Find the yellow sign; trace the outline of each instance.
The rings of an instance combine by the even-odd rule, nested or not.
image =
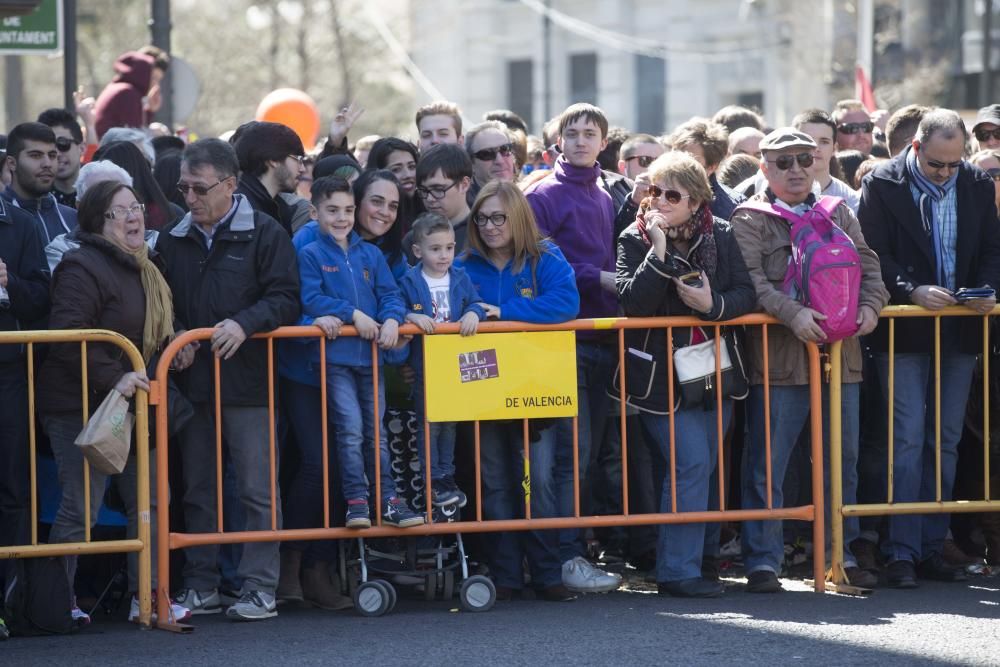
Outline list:
[[[571,331],[485,334],[463,337],[456,335],[423,335],[427,418],[432,422],[564,417],[577,416],[577,390],[575,333]]]

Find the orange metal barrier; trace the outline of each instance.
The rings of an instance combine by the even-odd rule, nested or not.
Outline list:
[[[889,319],[889,339],[887,441],[888,448],[887,471],[887,498],[885,503],[844,505],[842,487],[842,430],[840,406],[842,381],[841,342],[832,345],[830,355],[830,406],[831,538],[833,551],[830,578],[835,590],[859,595],[868,591],[850,585],[845,575],[843,565],[844,540],[843,521],[845,517],[864,516],[977,512],[1000,512],[1000,499],[990,499],[989,412],[990,317],[1000,315],[1000,305],[985,316],[961,305],[932,312],[917,306],[891,306],[883,309],[880,318]],[[942,501],[941,438],[940,412],[942,399],[940,383],[941,359],[941,321],[943,317],[980,317],[982,321],[983,349],[982,356],[984,499]],[[935,499],[918,502],[894,502],[894,420],[896,318],[934,318],[934,347],[931,377],[935,387],[933,406],[928,406],[927,411],[933,410],[935,428]]]
[[[85,538],[83,542],[48,544],[39,544],[38,538],[37,451],[35,381],[35,346],[39,344],[66,343],[79,342],[81,349],[82,404],[81,428],[86,425],[90,414],[87,357],[87,343],[106,343],[118,346],[128,358],[136,371],[145,371],[145,364],[140,353],[128,339],[117,333],[104,330],[76,330],[72,331],[36,331],[0,332],[0,344],[20,344],[26,346],[26,364],[28,400],[31,542],[27,545],[0,546],[0,559],[61,556],[74,556],[109,553],[138,553],[138,595],[140,606],[140,626],[150,628],[151,606],[150,490],[147,394],[142,390],[137,391],[135,397],[135,437],[133,441],[137,473],[137,499],[139,523],[136,539],[92,541],[91,537],[90,476],[88,463],[84,459],[84,506]]]
[[[808,344],[813,505],[774,508],[771,497],[770,426],[766,417],[767,507],[762,509],[726,510],[722,409],[717,407],[719,502],[720,511],[677,512],[673,413],[670,418],[669,464],[673,512],[636,514],[629,512],[625,386],[625,363],[619,364],[621,394],[619,404],[622,456],[622,515],[581,516],[577,418],[573,416],[574,513],[572,517],[532,518],[526,501],[525,519],[483,520],[479,422],[474,423],[476,520],[431,524],[430,481],[429,465],[424,468],[428,522],[421,526],[400,529],[381,525],[379,433],[378,374],[374,374],[375,416],[375,519],[372,527],[364,530],[331,527],[329,503],[326,361],[325,345],[320,345],[320,415],[323,440],[323,527],[303,529],[280,529],[277,520],[277,483],[274,379],[276,370],[275,341],[287,338],[325,339],[317,327],[284,327],[253,338],[266,340],[268,375],[269,447],[271,530],[224,532],[222,500],[222,410],[220,392],[215,390],[216,490],[217,532],[194,534],[169,532],[167,379],[172,359],[188,343],[210,339],[213,329],[190,330],[178,336],[162,354],[151,389],[151,403],[162,407],[157,413],[158,583],[159,627],[181,632],[192,628],[168,622],[170,550],[204,545],[295,540],[345,539],[502,531],[734,521],[794,519],[813,522],[814,564],[814,587],[817,592],[824,591],[824,543],[822,419],[819,349]],[[696,326],[714,329],[718,341],[721,326],[762,326],[764,345],[764,377],[768,377],[767,327],[780,325],[776,319],[759,313],[724,322],[709,323],[694,317],[647,318],[608,318],[544,325],[515,322],[481,322],[478,333],[617,330],[618,359],[625,358],[625,329],[666,328],[667,334],[668,377],[672,375],[672,329]],[[458,333],[458,324],[438,324],[435,335]],[[214,384],[219,388],[221,361],[214,358]],[[717,370],[717,406],[722,402],[721,370]],[[414,325],[401,326],[400,334],[421,334]],[[339,336],[358,335],[352,326],[343,326]],[[430,461],[427,427],[425,423],[425,460]],[[524,420],[524,445],[529,448],[528,420]],[[377,366],[378,350],[372,341],[373,366]],[[765,388],[765,414],[769,414],[769,391]],[[671,403],[673,399],[673,383],[668,383]],[[716,345],[717,365],[721,351]]]

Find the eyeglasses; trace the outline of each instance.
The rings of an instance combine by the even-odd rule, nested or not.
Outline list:
[[[640,167],[645,168],[649,166],[655,159],[654,157],[650,156],[635,155],[624,158],[624,161],[627,162],[634,160],[638,160]]]
[[[448,187],[436,186],[426,187],[418,186],[415,191],[418,196],[425,200],[429,199],[440,200],[444,198],[448,190],[457,185],[459,181],[454,181]]]
[[[57,137],[55,141],[55,145],[60,152],[66,152],[79,143],[72,139],[67,137]]]
[[[505,157],[510,156],[512,149],[512,144],[508,143],[503,145],[492,148],[479,150],[471,154],[473,157],[481,161],[494,161],[499,153],[501,155]]]
[[[926,151],[925,153],[925,162],[928,167],[939,170],[944,168],[953,169],[958,169],[961,165],[963,161],[961,160],[946,163],[930,159],[926,157]],[[923,150],[923,146],[920,146],[919,150]]]
[[[789,170],[793,165],[797,161],[802,168],[809,168],[814,162],[814,156],[810,153],[800,153],[795,155],[782,155],[772,160],[766,160],[775,165],[779,171],[784,171]]]
[[[225,179],[221,179],[211,186],[197,185],[190,185],[183,183],[178,183],[177,188],[178,192],[185,198],[190,190],[197,196],[202,197],[207,195],[210,191],[229,178]]]
[[[648,188],[648,192],[650,196],[657,199],[661,198],[667,202],[674,205],[679,204],[683,199],[691,197],[689,194],[682,194],[675,190],[665,190],[655,185],[650,185]]]
[[[870,122],[845,123],[837,126],[837,132],[850,135],[861,133],[872,133],[874,128],[874,123]]]
[[[306,166],[309,162],[310,158],[306,156],[289,154],[287,157],[294,159],[302,166]]]
[[[116,206],[104,213],[104,218],[111,220],[127,219],[130,215],[135,216],[140,216],[144,214],[145,208],[143,204],[139,203],[136,203],[128,207],[120,206]]]
[[[991,130],[983,129],[979,129],[975,130],[974,135],[979,142],[987,142],[991,137],[996,140],[1000,140],[1000,126]]]
[[[505,213],[498,212],[488,215],[478,214],[474,217],[474,221],[477,226],[484,229],[488,223],[492,223],[496,228],[502,227],[507,222],[507,216]]]
[[[1000,168],[995,168],[987,170],[988,175],[995,181],[1000,182]]]

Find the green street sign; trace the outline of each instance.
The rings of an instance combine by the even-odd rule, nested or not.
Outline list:
[[[42,0],[35,11],[27,15],[7,17],[0,19],[0,55],[56,54],[61,52],[63,47],[62,20],[62,0]]]

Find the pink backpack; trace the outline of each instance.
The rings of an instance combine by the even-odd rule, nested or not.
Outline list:
[[[814,206],[801,217],[789,210],[766,202],[747,202],[740,205],[739,209],[749,209],[781,217],[789,222],[792,254],[783,287],[785,292],[806,306],[821,313],[828,318],[819,324],[827,336],[827,342],[833,342],[853,336],[858,329],[857,318],[861,272],[861,258],[852,240],[832,219],[833,212],[843,201],[840,197],[822,196]]]

